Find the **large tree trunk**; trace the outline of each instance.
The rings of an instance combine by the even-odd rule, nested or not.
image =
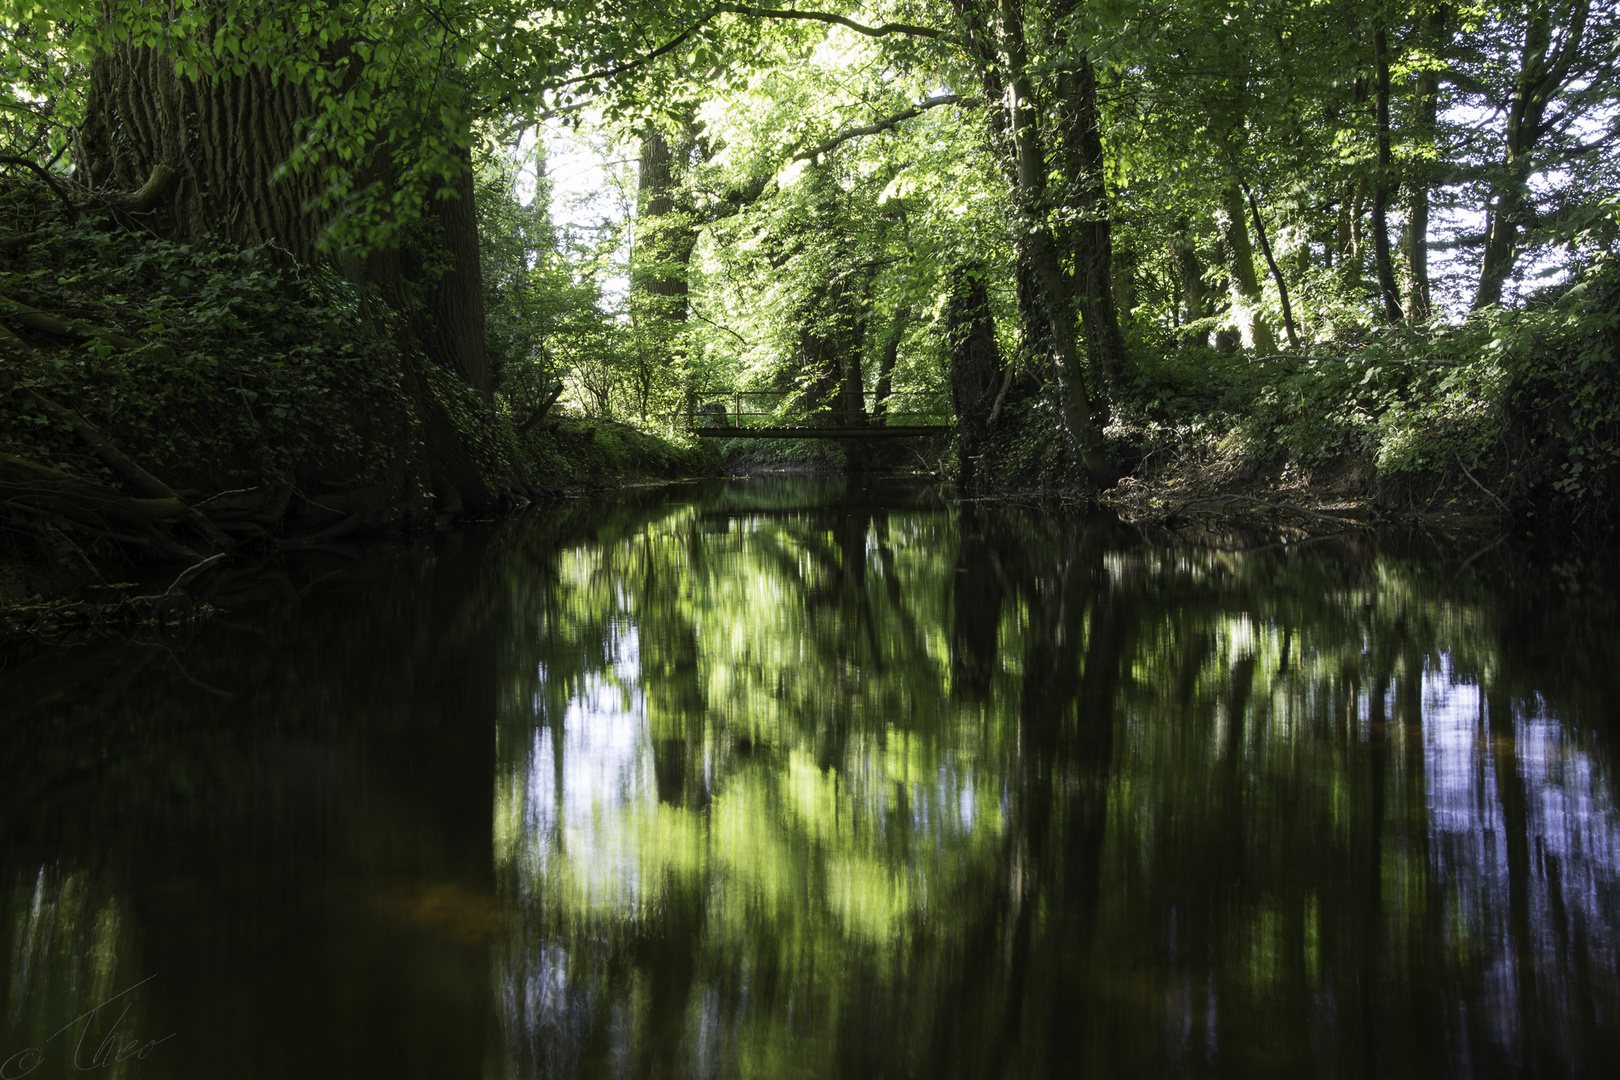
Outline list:
[[[638,159],[638,197],[635,259],[632,271],[632,292],[639,316],[674,326],[684,325],[689,317],[689,286],[687,269],[699,235],[693,208],[680,200],[681,163],[697,147],[700,126],[689,108],[681,130],[673,144],[662,130],[650,122],[642,127]]]
[[[449,255],[449,264],[436,279],[426,305],[430,331],[422,337],[427,354],[458,373],[483,396],[485,403],[492,402],[492,385],[488,363],[483,286],[474,195],[474,180],[470,153],[463,151],[460,155],[463,170],[454,181],[455,197],[436,199],[428,226],[430,232],[436,231],[440,250]]]
[[[1060,414],[1088,472],[1099,486],[1110,486],[1114,473],[1102,451],[1101,429],[1107,421],[1106,400],[1090,393],[1077,346],[1071,285],[1046,216],[1046,179],[1048,164],[1032,86],[1024,72],[1028,69],[1021,10],[1013,0],[1003,0],[1001,7],[1003,38],[1012,76],[1008,83],[1008,125],[1016,180],[1015,203],[1026,224],[1019,244],[1021,257],[1028,260],[1039,293],[1035,307],[1051,351],[1051,365],[1058,378]],[[1088,261],[1099,253],[1091,251],[1086,254]]]
[[[134,189],[165,170],[170,178],[142,223],[162,236],[194,245],[217,237],[247,245],[263,245],[287,265],[308,265],[323,257],[318,244],[329,221],[307,210],[320,188],[318,169],[278,176],[293,149],[298,123],[312,111],[305,91],[254,66],[242,74],[195,81],[177,76],[165,51],[122,44],[92,61],[85,122],[75,143],[76,164],[101,188]],[[380,297],[404,315],[404,351],[416,348],[490,398],[479,250],[470,157],[463,152],[460,173],[446,182],[452,197],[434,199],[402,234],[405,241],[355,257],[338,252],[331,257],[363,293]],[[407,370],[405,382],[426,427],[434,486],[447,508],[478,509],[494,500],[454,424],[424,380]],[[374,178],[393,191],[391,155],[402,149],[379,145],[373,155]]]
[[[1019,301],[1025,351],[1038,378],[1056,382],[1058,411],[1064,428],[1093,482],[1106,488],[1117,475],[1102,448],[1102,428],[1106,423],[1107,397],[1089,392],[1076,335],[1075,288],[1048,218],[1046,143],[1040,125],[1020,0],[951,0],[970,57],[983,86],[986,100],[1002,104],[986,110],[988,143],[1001,165],[1015,212],[1023,221],[1016,247]],[[1106,247],[1102,247],[1102,290],[1107,293]],[[1100,250],[1092,246],[1080,264],[1089,266]],[[1076,115],[1076,123],[1083,124],[1087,117]],[[1096,337],[1106,348],[1106,338]]]
[[[296,122],[311,111],[307,91],[256,66],[239,75],[196,81],[177,77],[167,51],[122,44],[92,60],[86,103],[86,119],[75,141],[76,166],[97,188],[134,192],[163,167],[171,174],[145,223],[160,235],[195,245],[211,235],[246,245],[267,245],[284,259],[299,263],[313,263],[322,221],[303,207],[319,192],[315,170],[279,178],[274,174],[293,152]]]

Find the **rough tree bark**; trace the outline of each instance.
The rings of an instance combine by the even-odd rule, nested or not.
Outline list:
[[[179,77],[164,50],[124,44],[93,59],[84,122],[74,147],[79,165],[95,185],[108,189],[146,189],[144,224],[158,234],[184,243],[203,244],[214,238],[267,247],[286,265],[307,265],[320,260],[319,241],[328,221],[307,209],[319,191],[318,169],[278,177],[277,171],[293,151],[298,123],[312,111],[306,91],[255,66],[241,74],[198,80]],[[433,199],[401,244],[369,252],[362,260],[337,253],[333,260],[364,294],[377,295],[403,315],[402,352],[419,349],[427,358],[457,373],[488,401],[491,389],[484,333],[483,297],[470,159],[464,152],[460,174],[446,182],[453,196]],[[432,482],[444,509],[479,509],[495,500],[455,425],[407,356],[404,382],[422,419]],[[374,176],[392,190],[391,146],[374,148]]]

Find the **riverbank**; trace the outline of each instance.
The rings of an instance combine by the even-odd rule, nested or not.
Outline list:
[[[554,416],[546,399],[530,400],[516,386],[483,394],[420,351],[421,329],[329,269],[285,267],[271,250],[220,245],[207,250],[162,241],[102,218],[55,224],[48,193],[13,184],[0,197],[0,602],[65,595],[82,586],[122,580],[144,565],[184,567],[214,556],[320,545],[485,517],[585,489],[716,474],[723,464],[714,448],[613,422]]]
[[[1131,520],[1156,523],[1181,515],[1324,514],[1368,524],[1437,520],[1561,542],[1608,543],[1620,518],[1620,266],[1600,259],[1582,275],[1517,308],[1476,311],[1460,324],[1401,327],[1319,341],[1300,353],[1256,356],[1244,350],[1224,352],[1188,338],[1139,342],[1108,388],[1100,454],[1118,471],[1103,481],[1080,466],[1049,386],[1026,372],[1006,379],[1004,401],[985,421],[976,452],[957,468],[984,495],[1038,490],[1100,500]]]
[[[509,513],[531,503],[544,503],[637,485],[720,475],[725,462],[717,450],[699,440],[677,441],[621,423],[564,417],[520,436],[508,435],[514,481],[498,489],[499,503],[475,513],[438,513],[429,497],[373,500],[365,517],[352,513],[333,519],[357,485],[352,476],[330,475],[315,479],[313,496],[302,486],[271,497],[284,503],[280,522],[264,521],[244,542],[234,542],[225,550],[244,555],[357,541],[366,538],[433,530],[444,525]],[[107,611],[91,611],[76,594],[172,563],[178,573],[187,563],[154,556],[151,545],[131,545],[67,516],[20,513],[17,509],[59,493],[21,490],[14,479],[4,479],[11,485],[0,519],[0,627],[65,620],[77,622],[107,616]],[[230,482],[240,486],[233,496],[256,496],[288,482],[284,474],[213,474],[199,469],[193,482],[219,487]],[[59,492],[69,484],[91,497],[103,497],[96,484],[59,466],[45,479]],[[143,600],[131,607],[116,599],[99,607],[117,610],[116,619],[151,620],[154,605]],[[225,528],[242,519],[223,513],[209,519]],[[17,454],[0,455],[0,469],[26,459]],[[137,440],[125,443],[138,455],[145,445]],[[212,504],[237,505],[216,497]]]

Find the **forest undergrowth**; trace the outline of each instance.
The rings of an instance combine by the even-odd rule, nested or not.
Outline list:
[[[1577,278],[1517,308],[1477,311],[1459,325],[1390,328],[1265,358],[1166,341],[1136,342],[1114,389],[1114,414],[1105,435],[1123,478],[1102,500],[1135,521],[1204,515],[1339,516],[1365,523],[1440,521],[1528,536],[1603,539],[1620,523],[1620,267],[1609,257],[1596,262]],[[1036,391],[1010,400],[1001,423],[990,433],[977,471],[988,490],[1065,492],[1085,481],[1065,445],[1055,406]]]

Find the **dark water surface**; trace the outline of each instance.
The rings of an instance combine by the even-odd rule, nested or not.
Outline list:
[[[108,645],[9,655],[0,678],[0,1078],[99,1075],[148,1078],[473,1077],[1595,1076],[1620,1062],[1620,816],[1614,791],[1620,624],[1612,598],[1550,568],[1512,580],[1498,553],[1407,555],[1365,539],[1234,554],[1155,543],[1115,524],[999,505],[957,506],[937,490],[857,480],[755,480],[546,507],[515,522],[344,559],[314,553],[213,585],[222,620],[175,647]]]

